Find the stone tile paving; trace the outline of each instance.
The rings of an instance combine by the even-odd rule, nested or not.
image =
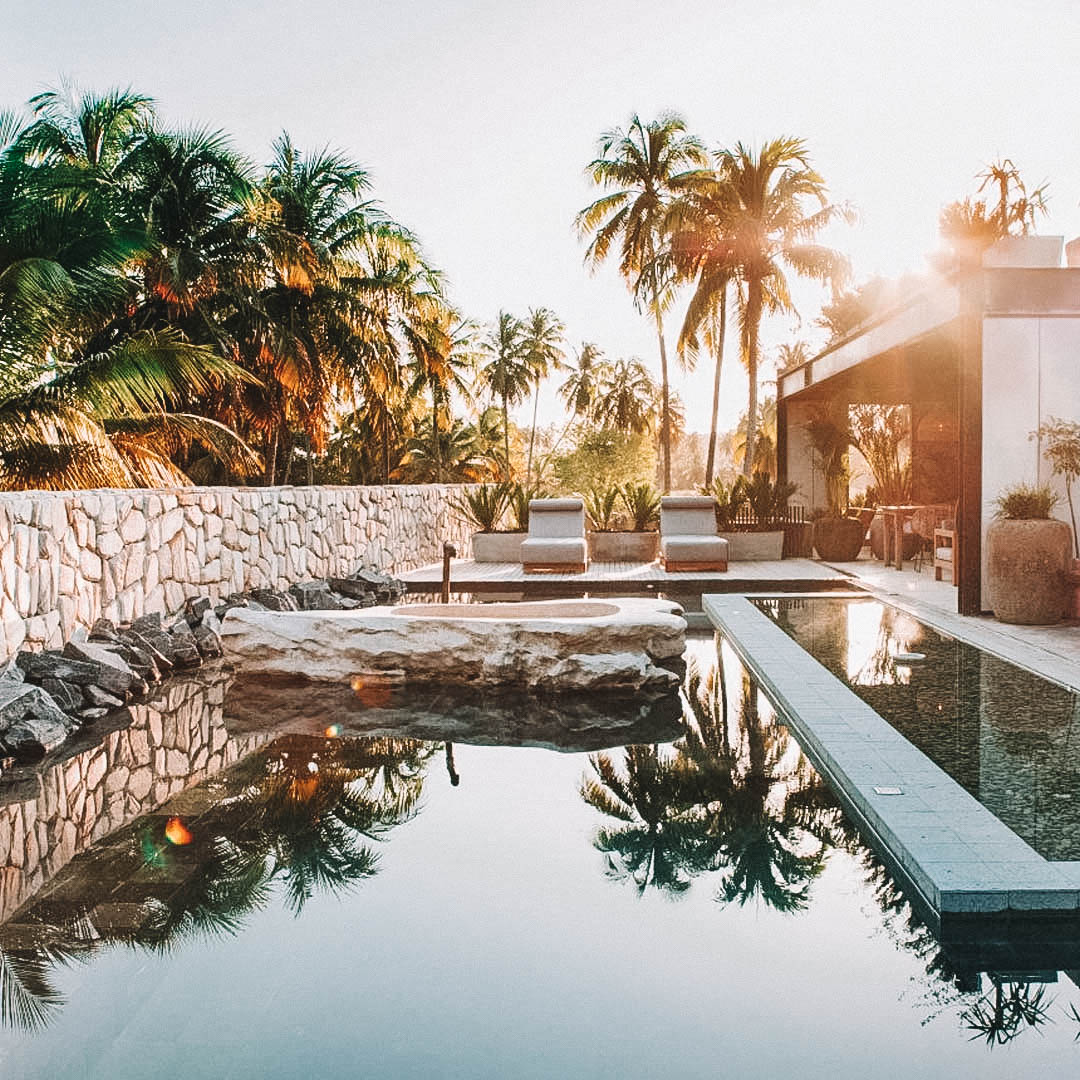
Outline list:
[[[1073,910],[1080,908],[1080,863],[1049,863],[899,733],[742,595],[705,595],[702,606],[790,724],[809,757],[830,782],[846,808],[902,868],[934,909],[940,913]],[[899,787],[902,794],[887,794],[874,790]]]

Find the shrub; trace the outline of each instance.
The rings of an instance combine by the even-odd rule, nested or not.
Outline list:
[[[1047,485],[1016,484],[1004,490],[995,502],[997,516],[1011,520],[1041,520],[1051,518],[1053,510],[1059,499],[1058,495]]]
[[[594,530],[600,532],[607,532],[614,531],[614,519],[621,492],[618,486],[613,485],[603,489],[591,489],[584,498],[585,508]]]
[[[746,480],[739,475],[729,486],[717,477],[710,488],[702,488],[702,494],[712,495],[716,502],[716,515],[718,532],[730,532],[735,530],[738,513],[746,503]]]
[[[746,500],[754,514],[756,531],[767,531],[773,528],[784,519],[787,509],[787,502],[797,489],[797,485],[793,483],[773,483],[768,473],[755,473],[751,481],[745,486]]]
[[[510,516],[515,531],[527,532],[529,527],[529,504],[532,499],[545,497],[540,485],[525,486],[521,482],[507,485]]]
[[[509,484],[484,484],[477,487],[468,489],[452,501],[452,506],[461,519],[481,532],[495,532],[508,506],[510,495]]]
[[[622,488],[619,493],[631,521],[632,531],[639,532],[650,531],[659,523],[660,497],[654,486],[649,483],[632,484],[627,482]]]

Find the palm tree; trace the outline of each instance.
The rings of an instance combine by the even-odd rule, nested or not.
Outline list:
[[[714,366],[709,442],[706,457],[705,486],[711,487],[714,474],[722,367],[726,334],[729,288],[736,283],[738,268],[734,255],[731,229],[736,203],[734,191],[723,170],[718,169],[695,177],[685,185],[686,190],[672,205],[668,218],[672,255],[677,269],[683,278],[694,282],[694,289],[685,314],[678,341],[679,354],[688,366],[692,366],[702,344],[713,358]]]
[[[743,461],[743,475],[750,476],[754,472],[758,423],[759,334],[762,314],[794,311],[784,267],[803,277],[839,284],[848,272],[847,260],[836,251],[812,242],[818,232],[839,216],[850,218],[849,210],[827,203],[825,181],[810,165],[806,144],[798,138],[783,137],[764,143],[756,153],[741,143],[717,154],[718,168],[731,188],[732,208],[727,228],[731,239],[733,261],[744,290],[740,306],[742,356],[749,375],[746,450]]]
[[[654,429],[657,410],[657,388],[644,364],[636,358],[618,360],[606,366],[601,375],[594,415],[601,423],[603,427],[641,435]]]
[[[664,492],[671,488],[671,420],[669,408],[670,391],[663,315],[671,300],[672,284],[666,234],[667,209],[672,197],[694,175],[692,170],[706,163],[705,151],[698,139],[687,134],[684,120],[675,113],[665,113],[646,125],[636,114],[625,131],[615,128],[600,137],[597,157],[588,165],[587,176],[607,192],[579,213],[576,224],[581,235],[591,237],[585,260],[595,266],[605,261],[613,245],[619,245],[619,269],[639,307],[644,305],[654,320],[659,346],[661,373],[661,436]]]
[[[533,413],[526,467],[526,486],[531,485],[540,383],[551,374],[565,368],[565,355],[563,351],[565,327],[555,314],[546,308],[531,309],[525,322],[523,346],[524,360],[530,371],[533,381]]]
[[[482,344],[482,350],[488,361],[480,370],[480,376],[491,392],[493,399],[500,402],[502,413],[506,479],[510,480],[512,473],[509,434],[509,406],[518,404],[525,399],[532,385],[533,377],[526,355],[526,331],[523,322],[507,312],[501,311],[494,326]]]

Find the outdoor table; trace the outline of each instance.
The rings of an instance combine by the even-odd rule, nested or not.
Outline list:
[[[884,562],[886,566],[894,565],[898,569],[903,569],[903,543],[904,525],[910,521],[914,513],[923,508],[919,505],[879,506],[883,519],[883,548]]]

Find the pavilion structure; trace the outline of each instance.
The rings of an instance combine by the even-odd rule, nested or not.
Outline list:
[[[778,379],[777,446],[780,477],[800,485],[796,498],[812,508],[825,505],[824,480],[807,437],[805,425],[826,402],[836,411],[858,403],[911,406],[912,503],[955,504],[957,610],[963,614],[977,614],[986,608],[984,541],[998,495],[1011,484],[1050,482],[1063,491],[1060,478],[1053,477],[1034,432],[1051,417],[1080,421],[1080,240],[1068,244],[1068,266],[1062,266],[1063,238],[1032,236],[1002,240],[985,254],[981,268],[950,278],[940,278],[803,364],[782,372]]]

